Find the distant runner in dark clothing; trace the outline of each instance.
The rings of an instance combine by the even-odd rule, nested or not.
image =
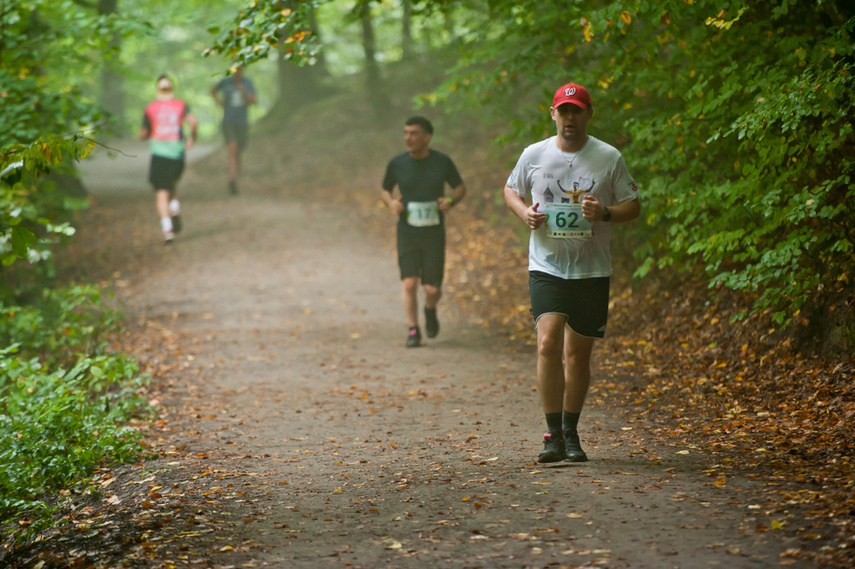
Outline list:
[[[223,79],[213,87],[211,93],[218,105],[223,107],[224,111],[222,123],[222,129],[227,146],[228,156],[228,181],[229,192],[233,195],[238,193],[237,182],[240,170],[241,154],[245,148],[248,140],[248,106],[257,102],[257,97],[255,89],[250,79],[244,76],[244,65],[238,65],[233,74]]]
[[[382,185],[381,197],[397,219],[397,240],[398,260],[403,289],[402,298],[409,329],[406,344],[409,348],[421,345],[421,333],[418,324],[418,287],[420,280],[425,290],[425,313],[427,337],[434,338],[439,332],[437,305],[442,295],[441,287],[444,275],[445,247],[445,214],[465,196],[466,188],[454,163],[447,155],[429,148],[433,132],[432,124],[425,117],[413,117],[405,122],[404,137],[407,152],[395,157],[389,162]],[[445,196],[446,183],[452,188],[451,196]],[[399,192],[398,198],[392,195],[396,186]]]

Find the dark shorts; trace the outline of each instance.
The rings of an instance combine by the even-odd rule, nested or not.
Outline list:
[[[238,147],[241,151],[246,147],[248,140],[248,125],[245,124],[222,123],[222,131],[227,143],[233,140],[237,141]]]
[[[184,158],[178,159],[172,159],[159,156],[153,155],[151,159],[149,174],[149,180],[155,190],[166,189],[164,190],[174,191],[177,183],[183,172],[185,164]]]
[[[573,331],[585,337],[603,338],[605,334],[608,312],[610,277],[603,277],[567,280],[538,271],[530,271],[529,285],[532,308],[531,312],[536,322],[541,315],[555,313],[564,315],[568,324]]]
[[[444,273],[445,249],[445,231],[441,229],[435,230],[405,231],[399,229],[397,233],[397,239],[398,261],[402,280],[409,277],[420,277],[423,284],[439,287],[443,283]]]

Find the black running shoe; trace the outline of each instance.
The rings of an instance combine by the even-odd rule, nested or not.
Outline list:
[[[176,234],[180,232],[182,228],[182,222],[180,214],[176,214],[171,217],[173,228],[173,232]]]
[[[434,338],[438,335],[440,328],[439,322],[437,316],[437,308],[431,309],[425,307],[424,311],[426,323],[426,333],[428,338]]]
[[[408,332],[408,336],[406,342],[406,347],[417,347],[421,345],[421,335],[420,331],[418,327],[411,327]]]
[[[580,439],[575,429],[570,430],[568,429],[563,432],[565,447],[566,461],[571,462],[584,462],[588,461],[588,458],[580,443]]]
[[[550,463],[559,462],[565,459],[565,442],[559,433],[544,433],[544,449],[540,453],[536,462],[543,463]]]

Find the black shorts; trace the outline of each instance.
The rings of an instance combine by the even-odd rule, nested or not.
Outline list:
[[[566,322],[574,332],[587,337],[604,338],[608,316],[610,277],[602,277],[566,280],[540,271],[530,271],[529,283],[532,312],[536,324],[538,318],[544,314],[563,314],[566,318]]]
[[[166,189],[164,190],[174,191],[177,183],[183,172],[185,164],[184,158],[176,159],[171,159],[156,155],[152,155],[149,173],[149,180],[155,190]]]
[[[423,284],[439,287],[443,283],[444,273],[445,249],[445,233],[444,228],[421,229],[414,232],[398,229],[397,237],[398,263],[402,280],[409,277],[420,277]]]
[[[246,124],[222,123],[222,130],[225,140],[227,143],[233,140],[237,140],[238,147],[241,151],[246,147],[248,140],[248,125]]]

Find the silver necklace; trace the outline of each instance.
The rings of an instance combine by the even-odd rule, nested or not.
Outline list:
[[[565,156],[568,162],[568,169],[572,169],[572,167],[579,155],[584,151],[587,146],[589,139],[586,139],[585,143],[581,149],[571,155],[571,153],[567,153],[563,151],[562,152]]]

